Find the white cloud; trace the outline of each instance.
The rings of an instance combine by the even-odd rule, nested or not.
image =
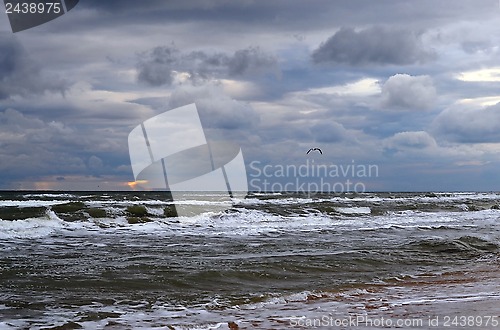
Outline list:
[[[498,103],[500,103],[500,96],[484,96],[486,97],[467,98],[461,99],[456,102],[458,104],[462,104],[468,106],[472,106],[478,108],[490,106],[492,106]]]
[[[382,88],[382,96],[381,106],[384,108],[391,108],[415,110],[426,110],[432,107],[436,99],[436,89],[434,86],[432,78],[428,76],[411,76],[407,74],[397,74],[390,77],[384,84]]]
[[[385,141],[385,145],[387,148],[402,149],[417,149],[436,148],[437,144],[434,138],[428,133],[424,131],[418,131],[410,132],[406,131],[397,133]]]
[[[500,103],[495,105],[484,107],[477,107],[461,104],[457,104],[446,109],[439,114],[432,123],[432,131],[437,135],[449,141],[457,143],[500,143]]]

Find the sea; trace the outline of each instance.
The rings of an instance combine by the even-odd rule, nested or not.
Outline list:
[[[491,192],[363,193],[323,194],[274,193],[250,193],[226,210],[179,216],[172,212],[173,202],[167,192],[72,192],[0,191],[0,329],[361,329],[500,329],[500,193]],[[195,193],[182,203],[198,205],[205,203]]]

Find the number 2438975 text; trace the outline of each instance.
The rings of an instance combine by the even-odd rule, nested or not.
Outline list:
[[[61,13],[62,9],[61,7],[61,3],[57,2],[49,2],[31,3],[27,2],[23,3],[15,3],[17,4],[6,2],[5,5],[7,14],[57,14]]]

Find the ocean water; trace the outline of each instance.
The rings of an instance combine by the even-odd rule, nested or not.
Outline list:
[[[404,328],[409,329],[499,329],[500,323],[500,193],[386,193],[301,195],[297,194],[251,194],[227,211],[186,217],[174,217],[168,196],[161,192],[1,192],[0,200],[0,329],[309,329],[313,328],[352,329]],[[192,205],[203,203],[192,193]]]

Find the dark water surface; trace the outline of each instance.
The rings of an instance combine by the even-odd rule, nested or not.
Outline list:
[[[328,328],[388,328],[451,329],[463,327],[489,329],[500,328],[500,193],[401,193],[323,194],[309,198],[299,195],[251,195],[226,212],[204,214],[191,217],[175,217],[170,213],[171,203],[164,193],[110,193],[95,192],[73,193],[2,192],[0,199],[0,329],[233,329],[240,328],[279,329],[323,327]],[[200,202],[193,193],[192,204]]]

